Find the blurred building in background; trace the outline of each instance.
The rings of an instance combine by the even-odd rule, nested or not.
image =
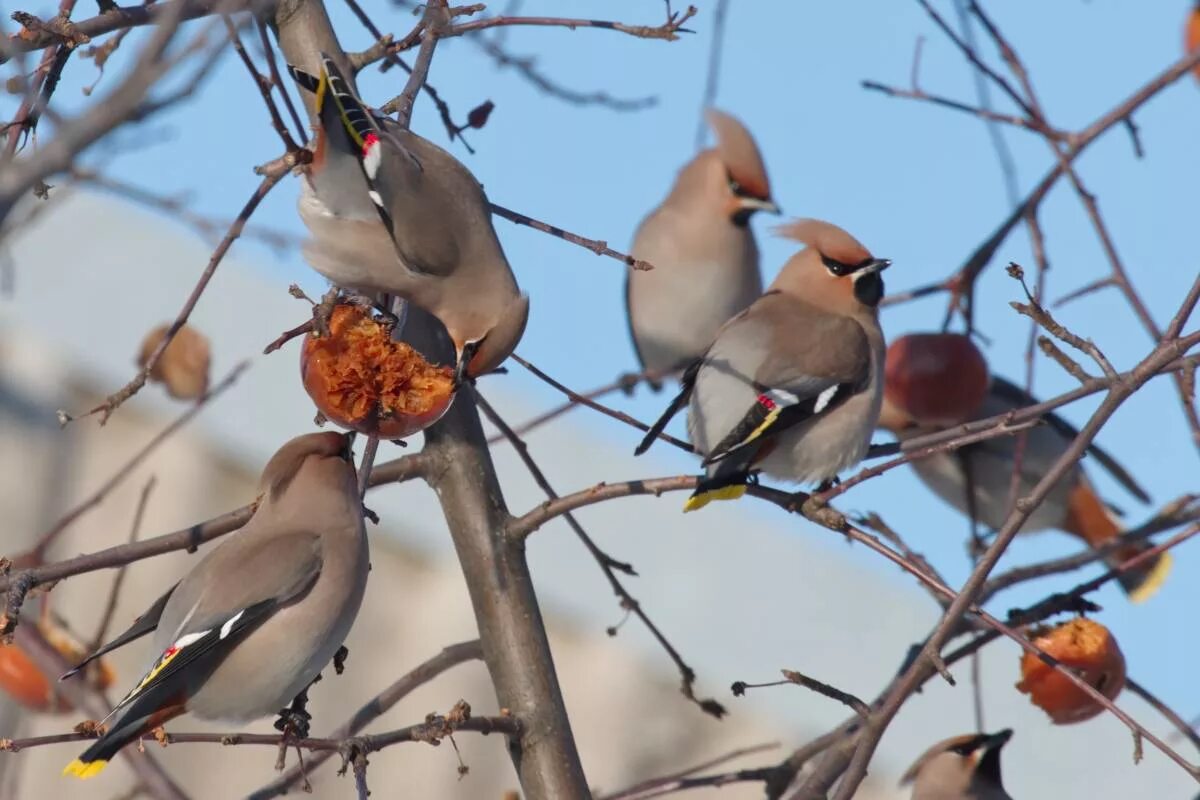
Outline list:
[[[681,495],[610,502],[581,512],[580,518],[603,547],[639,570],[628,586],[698,674],[697,694],[718,698],[732,713],[716,722],[680,696],[673,666],[638,622],[623,617],[601,573],[560,521],[530,538],[531,565],[549,625],[556,662],[590,783],[608,792],[750,745],[778,740],[785,749],[736,761],[726,768],[766,765],[847,716],[846,708],[795,686],[758,690],[739,700],[728,693],[733,680],[773,681],[781,668],[794,668],[870,700],[892,675],[905,648],[925,634],[940,610],[912,581],[893,570],[868,570],[847,560],[837,537],[756,503],[727,504],[684,517]],[[86,419],[59,429],[55,410],[85,411],[134,374],[133,359],[144,332],[173,317],[209,258],[209,248],[154,217],[107,198],[76,196],[60,199],[14,240],[10,294],[0,302],[0,553],[14,555],[96,488],[184,408],[150,385],[101,427]],[[262,346],[309,316],[308,305],[289,297],[286,277],[230,259],[221,265],[192,320],[212,340],[214,382],[246,358],[252,367],[188,426],[165,442],[96,508],[75,522],[50,553],[56,560],[125,541],[139,495],[150,475],[156,478],[141,536],[161,535],[250,502],[259,469],[283,440],[313,428],[311,404],[300,386],[296,342],[267,357]],[[325,735],[393,680],[447,645],[476,636],[467,593],[432,491],[417,482],[375,490],[366,502],[383,520],[371,530],[373,567],[365,605],[347,643],[351,653],[344,676],[329,675],[312,691],[313,735]],[[1129,766],[1129,735],[1109,716],[1073,729],[1054,728],[1013,689],[1017,648],[1003,643],[987,651],[982,672],[989,725],[1018,730],[1004,757],[1010,790],[1016,797],[1185,797],[1187,778],[1148,747],[1142,767]],[[469,772],[460,779],[453,747],[406,743],[372,755],[367,779],[376,797],[497,798],[517,784],[501,738],[465,733],[455,738]],[[671,454],[632,459],[637,432],[577,411],[527,438],[532,451],[561,493],[608,481],[679,473],[680,461]],[[899,797],[893,778],[932,741],[973,728],[966,668],[956,689],[936,681],[908,704],[884,739],[861,797]],[[176,779],[198,798],[238,797],[273,779],[274,748],[184,744],[153,749]],[[58,775],[82,745],[71,743],[0,755],[5,797],[116,798],[131,785],[131,774],[119,759],[100,777],[83,784]],[[478,715],[498,712],[485,669],[479,662],[458,667],[413,694],[367,729],[376,732],[409,725],[464,698]],[[131,565],[113,626],[123,628],[196,558],[179,552]],[[65,579],[49,595],[53,609],[86,639],[91,636],[115,573],[106,571]],[[558,398],[516,376],[485,378],[479,386],[511,423],[531,416]],[[511,510],[518,514],[543,500],[509,447],[492,449]],[[78,714],[24,716],[4,704],[0,737],[62,733],[78,721]],[[351,779],[335,777],[335,759],[311,776],[317,798],[353,797]],[[114,655],[122,692],[150,658],[143,641]],[[755,799],[762,787],[742,783],[694,796]],[[229,731],[185,717],[168,725],[174,731]],[[1162,730],[1143,705],[1122,699],[1134,714]],[[402,452],[385,443],[380,462]],[[268,719],[251,730],[271,732]]]

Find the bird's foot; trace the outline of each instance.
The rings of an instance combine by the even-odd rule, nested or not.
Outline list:
[[[294,698],[290,706],[279,711],[279,718],[274,722],[274,727],[282,733],[285,741],[289,739],[297,740],[307,738],[309,734],[312,716],[307,710],[307,687]],[[320,675],[312,682],[314,683],[320,680]]]
[[[617,387],[625,396],[633,396],[635,390],[638,385],[644,378],[644,373],[639,373],[627,372],[618,376],[617,381]],[[653,388],[654,384],[648,381]]]
[[[336,674],[339,675],[343,674],[345,667],[345,662],[349,655],[349,650],[345,645],[341,645],[335,653],[333,659],[333,664]]]
[[[340,296],[339,290],[335,286],[324,294],[320,302],[313,306],[313,327],[320,337],[329,337],[329,324],[331,316]]]
[[[814,492],[816,494],[821,494],[830,490],[841,483],[839,476],[834,476],[824,480],[819,483]]]

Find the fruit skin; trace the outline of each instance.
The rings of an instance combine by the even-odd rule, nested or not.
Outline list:
[[[1069,621],[1047,631],[1038,632],[1031,642],[1066,667],[1074,669],[1081,678],[1110,700],[1116,698],[1124,687],[1126,679],[1126,663],[1115,637],[1102,625],[1092,620],[1080,617]],[[1062,725],[1078,723],[1096,716],[1105,709],[1060,672],[1042,661],[1038,655],[1026,651],[1021,658],[1022,679],[1015,685],[1019,691],[1029,694],[1032,702],[1047,713],[1055,724]]]
[[[1200,48],[1200,4],[1197,4],[1189,13],[1185,26],[1184,47],[1186,53],[1193,53]],[[1193,68],[1193,73],[1197,80],[1200,80],[1200,64]]]
[[[68,713],[73,709],[65,698],[54,691],[54,682],[41,672],[35,663],[19,645],[11,644],[0,644],[0,688],[21,705],[31,710],[50,713]],[[69,663],[76,664],[86,656],[85,648],[65,631],[49,623],[40,623],[38,627],[43,636]],[[102,690],[109,687],[115,681],[115,673],[102,658],[99,664],[86,672],[88,683],[94,688]]]
[[[969,420],[979,409],[987,395],[990,378],[985,358],[968,336],[952,333],[917,333],[901,336],[888,347],[885,368],[885,398],[889,404],[918,424],[933,426],[950,426]]]
[[[170,395],[177,399],[193,400],[202,396],[208,389],[211,355],[207,338],[191,326],[184,325],[176,334],[148,375],[151,381],[162,383]],[[164,324],[153,329],[143,340],[137,362],[143,368],[171,326]]]
[[[374,320],[360,307],[341,303],[335,307],[328,321],[328,335],[311,334],[305,337],[301,353],[301,375],[306,390],[322,415],[339,426],[366,434],[390,439],[405,438],[435,423],[449,408],[455,395],[452,368],[432,365],[409,344],[391,339],[387,328]]]

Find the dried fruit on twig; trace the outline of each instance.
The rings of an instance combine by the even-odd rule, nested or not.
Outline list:
[[[1115,699],[1125,685],[1126,675],[1125,659],[1115,639],[1107,628],[1092,620],[1079,617],[1051,629],[1035,632],[1032,642],[1109,699]],[[1025,652],[1021,660],[1022,680],[1015,685],[1018,690],[1029,695],[1033,703],[1046,711],[1055,724],[1064,725],[1083,721],[1100,714],[1104,707],[1057,670],[1046,663],[1036,654]]]
[[[168,393],[178,399],[197,399],[207,391],[209,380],[210,350],[207,338],[190,326],[184,325],[176,334],[152,369],[149,375],[150,380],[163,383]],[[139,368],[145,366],[171,326],[164,324],[151,331],[143,340],[138,360]]]
[[[27,653],[18,644],[0,644],[0,688],[21,705],[32,710],[53,713],[66,713],[72,710],[71,705],[55,691],[56,679],[44,675]],[[87,654],[86,648],[64,629],[48,622],[38,624],[39,630],[49,643],[71,664],[79,663]],[[115,673],[103,658],[84,671],[85,679],[92,688],[100,690],[108,688],[115,681]]]
[[[902,336],[888,347],[885,370],[885,396],[889,404],[919,424],[949,426],[969,420],[980,408],[987,394],[990,379],[986,359],[968,336],[952,333],[920,333]]]
[[[335,307],[329,319],[328,335],[311,334],[306,337],[301,353],[301,372],[305,388],[321,413],[335,424],[367,434],[390,438],[401,438],[412,435],[437,421],[449,407],[454,395],[453,369],[431,364],[409,344],[391,339],[388,328],[357,306],[342,304]]]

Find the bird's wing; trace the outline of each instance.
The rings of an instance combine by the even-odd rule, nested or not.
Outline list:
[[[1094,442],[1087,449],[1088,454],[1092,457],[1128,492],[1143,503],[1151,503],[1151,497],[1122,465],[1112,456]],[[1030,395],[1022,388],[1001,377],[993,375],[990,390],[992,394],[1017,408],[1036,404],[1038,400]],[[1068,440],[1075,438],[1080,433],[1071,423],[1053,412],[1048,412],[1043,417],[1047,424]]]
[[[314,76],[292,65],[288,66],[289,72],[300,86],[316,95],[316,107],[322,126],[329,130],[335,126],[345,133],[345,137],[329,138],[334,142],[342,142],[361,168],[367,193],[391,239],[395,244],[395,225],[378,185],[379,170],[383,160],[383,143],[385,139],[405,157],[414,158],[411,154],[384,131],[376,114],[356,96],[335,62],[328,55],[321,53],[321,76]]]
[[[698,359],[687,367],[681,377],[681,388],[663,413],[651,426],[644,437],[635,450],[635,456],[643,454],[653,443],[664,430],[674,416],[687,404],[693,389],[696,376],[703,363],[703,359]]]
[[[321,540],[317,533],[282,530],[270,534],[248,537],[246,530],[214,552],[175,588],[175,602],[169,612],[172,619],[161,619],[160,627],[171,631],[165,641],[170,642],[141,680],[113,709],[127,715],[149,714],[164,706],[182,703],[241,638],[268,618],[276,609],[296,599],[311,587],[322,567]]]
[[[126,644],[154,631],[157,627],[164,608],[178,584],[175,584],[157,600],[148,610],[138,617],[127,630],[99,648],[78,664],[59,678],[60,681],[71,677],[79,672],[94,660]]]
[[[828,413],[865,386],[871,377],[871,349],[865,330],[851,317],[831,314],[784,297],[772,302],[772,296],[764,296],[756,305],[757,313],[748,315],[740,325],[730,324],[724,334],[723,352],[737,352],[739,338],[745,338],[747,348],[761,347],[764,337],[767,344],[763,357],[752,374],[756,397],[737,422],[710,452],[704,462],[705,466],[723,460],[768,437]],[[721,369],[721,363],[711,360],[704,368]]]

